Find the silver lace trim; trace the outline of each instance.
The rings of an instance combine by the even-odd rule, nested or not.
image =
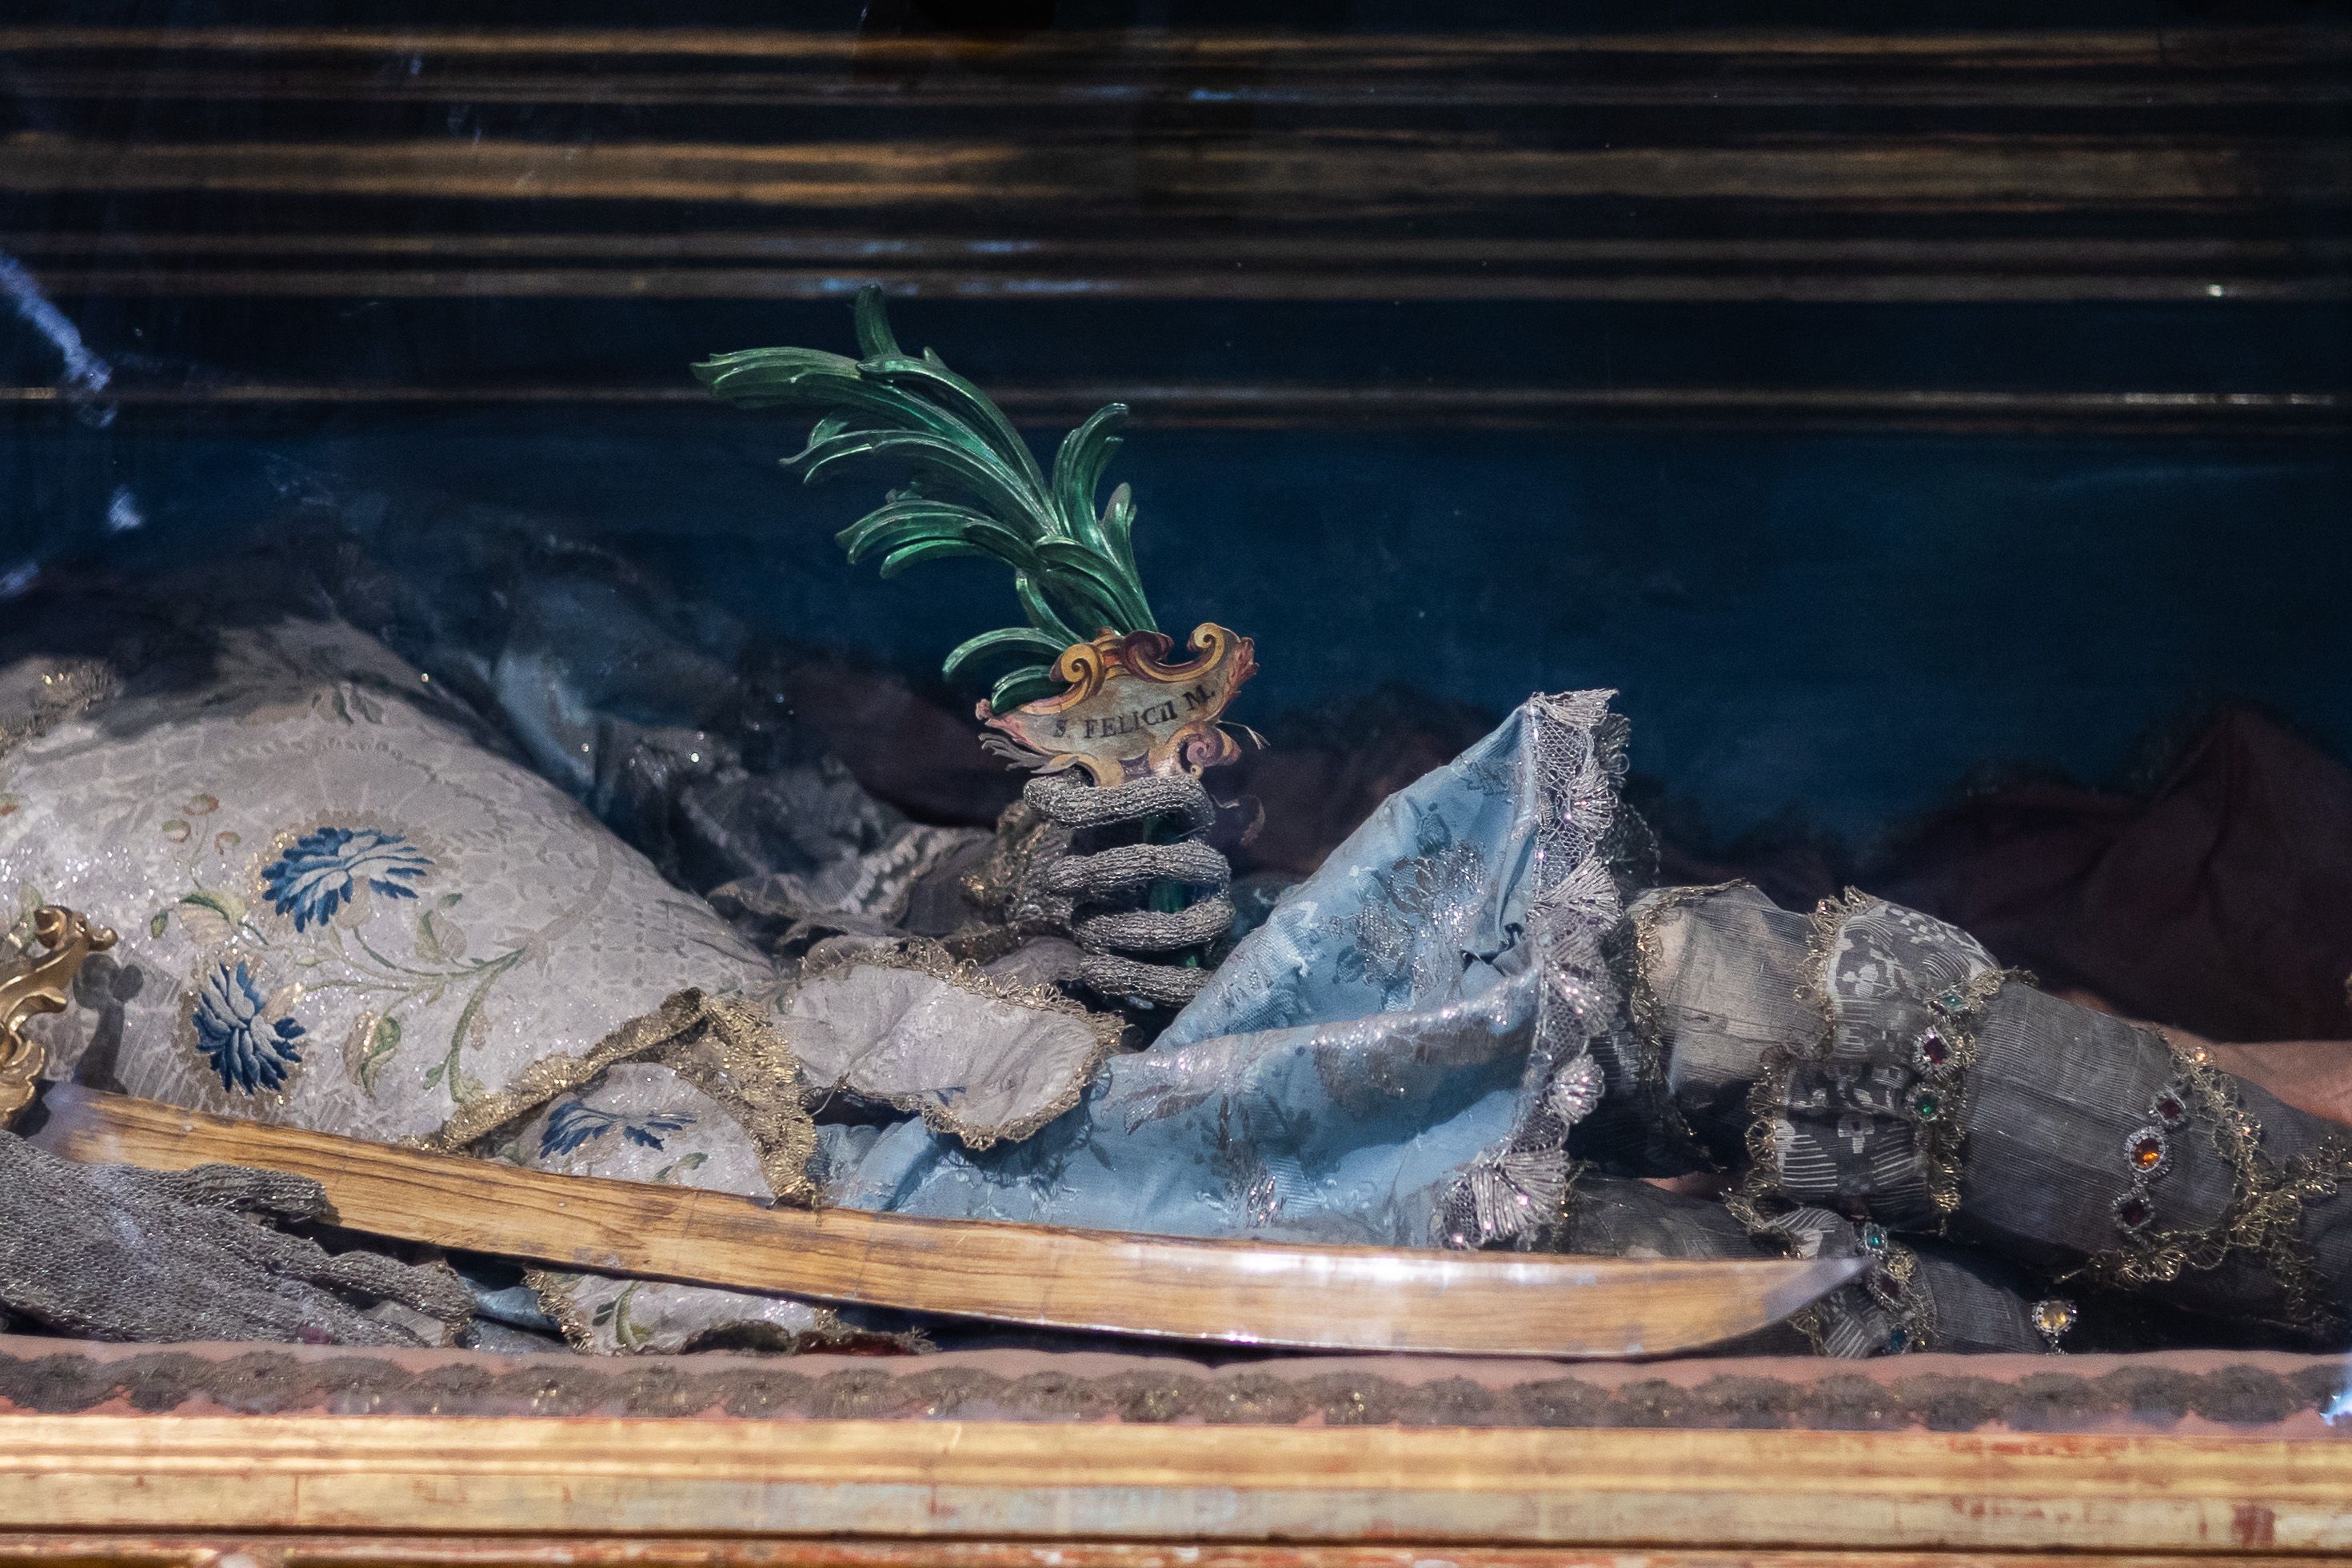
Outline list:
[[[1437,1245],[1458,1249],[1529,1244],[1558,1220],[1569,1192],[1569,1131],[1599,1103],[1604,1079],[1588,1047],[1622,1015],[1622,997],[1603,953],[1603,941],[1623,918],[1622,904],[1602,848],[1612,828],[1624,767],[1622,728],[1609,725],[1611,689],[1534,696],[1528,705],[1518,799],[1535,819],[1529,924],[1540,980],[1534,1033],[1512,1134],[1465,1165],[1433,1216]]]

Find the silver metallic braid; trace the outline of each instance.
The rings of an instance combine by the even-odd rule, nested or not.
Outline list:
[[[472,1299],[457,1275],[438,1264],[409,1265],[366,1250],[330,1254],[312,1240],[275,1228],[267,1221],[317,1219],[329,1211],[323,1192],[313,1180],[271,1171],[215,1165],[172,1174],[69,1162],[0,1131],[0,1312],[79,1337],[142,1342],[261,1341],[412,1346],[449,1343],[472,1316]]]
[[[1210,969],[1170,961],[1165,957],[1209,944],[1231,928],[1234,909],[1225,894],[1232,871],[1224,856],[1198,837],[1214,821],[1216,807],[1199,779],[1191,776],[1156,777],[1103,788],[1069,775],[1047,775],[1028,781],[1023,799],[1067,836],[1068,852],[1038,858],[1020,895],[1026,913],[1065,928],[1083,951],[1078,981],[1098,995],[1177,1008],[1192,998],[1206,982]],[[1150,908],[1152,889],[1175,883],[1193,901],[1172,912]]]

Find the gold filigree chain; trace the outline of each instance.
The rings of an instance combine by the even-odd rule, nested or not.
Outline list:
[[[2203,1126],[2214,1149],[2233,1172],[2233,1198],[2224,1218],[2210,1228],[2151,1232],[2094,1257],[2068,1275],[2127,1289],[2173,1281],[2186,1272],[2215,1270],[2232,1253],[2244,1251],[2256,1257],[2282,1288],[2286,1327],[2322,1335],[2336,1326],[2342,1314],[2326,1300],[2326,1285],[2310,1249],[2298,1235],[2304,1210],[2308,1203],[2335,1196],[2352,1176],[2352,1144],[2332,1135],[2317,1151],[2273,1165],[2260,1155],[2263,1129],[2202,1048],[2183,1049],[2151,1029],[2175,1060],[2178,1082],[2191,1103],[2191,1118]]]

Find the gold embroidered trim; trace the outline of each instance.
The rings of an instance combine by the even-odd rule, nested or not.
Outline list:
[[[1819,1358],[1829,1358],[1831,1354],[1822,1327],[1822,1302],[1816,1301],[1790,1315],[1786,1321],[1787,1326],[1804,1337],[1812,1354]]]
[[[1749,1093],[1748,1169],[1740,1186],[1726,1197],[1727,1207],[1753,1235],[1775,1235],[1774,1214],[1793,1203],[1779,1184],[1780,1152],[1773,1129],[1785,1115],[1792,1078],[1801,1066],[1818,1065],[1833,1056],[1839,1017],[1834,998],[1837,946],[1847,922],[1885,902],[1850,887],[1839,897],[1822,900],[1811,915],[1807,963],[1796,994],[1821,1019],[1820,1034],[1807,1046],[1776,1045],[1766,1051]],[[1959,1205],[1959,1178],[1965,1143],[1967,1095],[1980,1020],[1994,997],[2010,982],[2034,983],[2023,971],[1994,968],[1927,999],[1949,1054],[1939,1066],[1915,1060],[1902,1064],[1915,1075],[1906,1105],[1921,1132],[1920,1151],[1938,1231]],[[1892,1322],[1889,1347],[1902,1354],[1931,1349],[1941,1333],[1932,1298],[1920,1283],[1917,1253],[1895,1240],[1874,1221],[1863,1226],[1863,1239],[1875,1265],[1858,1285]],[[1821,1354],[1828,1353],[1822,1308],[1813,1306],[1790,1320]]]
[[[1044,812],[1024,800],[1015,800],[1002,811],[995,826],[995,842],[980,864],[963,875],[959,889],[974,907],[1017,928],[1022,923],[1013,907],[1036,854],[1040,839],[1055,825]]]
[[[2163,1044],[2175,1061],[2177,1077],[2214,1150],[2234,1172],[2232,1201],[2219,1224],[2203,1229],[2148,1231],[2089,1260],[2060,1280],[2060,1283],[2084,1277],[2127,1290],[2172,1281],[2185,1272],[2217,1269],[2232,1252],[2251,1252],[2279,1284],[2284,1297],[2284,1327],[2326,1336],[2337,1326],[2342,1313],[2327,1300],[2327,1284],[2299,1229],[2305,1204],[2335,1196],[2352,1176],[2352,1144],[2331,1135],[2314,1155],[2299,1155],[2274,1166],[2259,1153],[2263,1130],[2202,1047],[2184,1051],[2158,1030],[2142,1031]]]
[[[1951,1054],[1941,1069],[1929,1072],[1916,1062],[1912,1064],[1921,1088],[1913,1090],[1913,1110],[1922,1120],[1929,1195],[1938,1213],[1937,1234],[1960,1205],[1959,1185],[1967,1135],[1967,1110],[1981,1020],[2000,991],[2013,980],[2032,987],[2032,977],[2021,970],[1993,968],[1931,999]],[[1919,1111],[1918,1103],[1922,1094],[1939,1097],[1933,1115]]]
[[[548,1056],[532,1062],[498,1092],[467,1103],[436,1134],[404,1141],[406,1146],[444,1153],[460,1151],[509,1126],[559,1095],[581,1088],[607,1068],[623,1061],[653,1059],[734,1114],[752,1142],[776,1200],[806,1206],[814,1203],[818,1189],[806,1172],[817,1138],[806,1107],[800,1066],[781,1035],[748,1003],[688,988],[667,998],[656,1012],[624,1022],[582,1056]]]
[[[1668,916],[1719,894],[1752,886],[1746,879],[1735,879],[1710,885],[1672,888],[1655,895],[1637,907],[1631,915],[1634,960],[1627,1006],[1633,1036],[1633,1060],[1626,1064],[1636,1098],[1658,1105],[1668,1135],[1719,1170],[1720,1164],[1689,1126],[1670,1090],[1666,1066],[1669,1051],[1662,1007],[1651,977],[1657,961],[1657,927]]]
[[[1933,1350],[1939,1342],[1940,1325],[1933,1298],[1919,1283],[1920,1260],[1914,1250],[1894,1240],[1880,1226],[1867,1223],[1859,1226],[1857,1234],[1872,1267],[1863,1276],[1788,1317],[1787,1325],[1803,1336],[1815,1355],[1832,1358],[1842,1354],[1832,1346],[1830,1312],[1842,1301],[1850,1301],[1859,1293],[1888,1321],[1889,1328],[1878,1348],[1885,1354],[1907,1354]],[[1786,1230],[1742,1212],[1742,1195],[1734,1194],[1726,1202],[1753,1233],[1787,1249],[1792,1239]],[[1854,1322],[1849,1309],[1843,1321]]]
[[[667,997],[656,1012],[625,1021],[580,1056],[551,1055],[533,1061],[499,1091],[465,1103],[436,1133],[403,1141],[404,1145],[436,1153],[457,1153],[517,1121],[557,1095],[579,1088],[612,1064],[648,1054],[700,1024],[706,1016],[706,998],[698,989],[689,988]]]
[[[1882,902],[1850,886],[1838,896],[1821,900],[1810,915],[1806,962],[1796,989],[1797,999],[1820,1019],[1820,1032],[1804,1055],[1816,1061],[1830,1054],[1838,1019],[1832,992],[1838,940],[1848,919]]]
[[[1018,985],[994,978],[972,963],[954,958],[935,942],[919,939],[900,946],[821,953],[804,965],[794,989],[861,965],[913,971],[987,999],[1085,1019],[1095,1042],[1069,1084],[1043,1108],[999,1127],[979,1127],[967,1123],[952,1109],[921,1094],[870,1096],[898,1110],[917,1113],[930,1129],[954,1136],[971,1150],[984,1150],[999,1141],[1021,1142],[1076,1106],[1108,1056],[1121,1045],[1126,1023],[1118,1015],[1094,1011],[1051,987]]]
[[[1903,1063],[1916,1077],[1907,1105],[1918,1127],[1928,1194],[1938,1216],[1937,1233],[1959,1206],[1959,1182],[1965,1149],[1969,1090],[1982,1016],[2000,989],[2011,982],[2033,986],[2034,977],[2022,969],[1992,968],[1927,1000],[1950,1053],[1945,1064],[1932,1069],[1916,1060]],[[1759,1204],[1782,1199],[1778,1185],[1779,1152],[1772,1129],[1784,1112],[1793,1074],[1800,1064],[1818,1063],[1832,1056],[1839,1018],[1834,999],[1836,947],[1847,921],[1885,902],[1850,887],[1839,897],[1822,901],[1811,915],[1807,963],[1797,997],[1822,1018],[1822,1032],[1808,1050],[1777,1047],[1766,1051],[1748,1101],[1751,1119],[1746,1144],[1751,1166],[1739,1195],[1751,1212],[1760,1213]]]
[[[809,1179],[809,1157],[816,1154],[816,1125],[809,1117],[798,1058],[749,1002],[684,988],[661,1003],[661,1010],[631,1019],[580,1055],[542,1055],[498,1092],[465,1105],[432,1136],[406,1140],[409,1146],[446,1155],[490,1137],[559,1095],[579,1089],[615,1062],[656,1061],[717,1102],[740,1123],[760,1157],[760,1170],[780,1204],[816,1205],[816,1183]]]
[[[672,1039],[656,1051],[656,1060],[730,1112],[743,1128],[758,1153],[762,1172],[777,1202],[814,1207],[821,1194],[807,1169],[818,1145],[814,1124],[806,1108],[802,1066],[757,1008],[734,998],[706,1000],[702,1029]]]
[[[82,658],[65,661],[39,676],[39,689],[33,694],[28,713],[20,724],[0,726],[0,757],[26,743],[111,699],[121,690],[121,679],[112,665],[103,659]]]
[[[1010,955],[1024,946],[1027,938],[1014,926],[975,922],[961,926],[938,940],[941,950],[953,959],[982,966]]]
[[[555,1322],[566,1343],[576,1350],[593,1352],[595,1348],[592,1328],[572,1292],[585,1275],[534,1269],[523,1270],[522,1280],[540,1302],[541,1310]]]
[[[1806,962],[1793,994],[1820,1020],[1817,1037],[1801,1051],[1795,1043],[1777,1042],[1761,1052],[1758,1075],[1748,1094],[1749,1124],[1745,1140],[1749,1166],[1739,1186],[1726,1196],[1727,1207],[1754,1234],[1769,1228],[1766,1206],[1787,1203],[1779,1184],[1780,1154],[1773,1129],[1784,1113],[1792,1076],[1800,1062],[1817,1060],[1827,1053],[1836,1028],[1829,979],[1835,959],[1835,944],[1845,920],[1872,901],[1850,887],[1840,897],[1822,899],[1810,916]]]
[[[1894,1323],[1894,1334],[1901,1335],[1900,1343],[1890,1345],[1897,1354],[1916,1354],[1934,1349],[1940,1340],[1940,1329],[1932,1295],[1919,1283],[1920,1262],[1916,1252],[1879,1232],[1880,1244],[1871,1249],[1878,1259],[1878,1266],[1864,1277],[1861,1286]],[[1865,1227],[1864,1246],[1870,1248],[1870,1233],[1879,1228]]]

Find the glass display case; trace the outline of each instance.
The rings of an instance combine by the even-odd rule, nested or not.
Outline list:
[[[2352,26],[2331,6],[1790,7],[915,0],[801,6],[17,0],[0,37],[0,1560],[576,1561],[1370,1568],[1744,1552],[2326,1553],[2352,1535]]]

